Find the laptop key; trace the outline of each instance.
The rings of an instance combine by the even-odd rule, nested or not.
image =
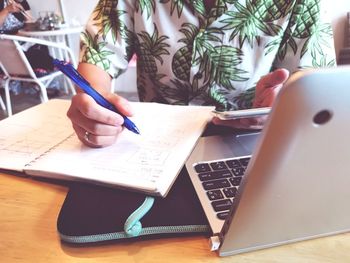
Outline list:
[[[216,180],[204,182],[202,184],[205,190],[210,190],[217,189],[221,188],[230,187],[230,184],[228,180],[226,179],[219,179],[221,180]],[[232,179],[234,178],[229,178]]]
[[[225,220],[229,213],[229,211],[223,211],[225,212],[221,212],[217,213],[217,217],[222,220]]]
[[[208,191],[207,194],[208,198],[210,198],[208,199],[212,201],[214,200],[223,199],[224,197],[221,191],[222,190],[211,190],[213,191]]]
[[[243,176],[245,171],[245,169],[241,167],[237,167],[232,169],[232,173],[236,176]]]
[[[213,207],[216,212],[228,210],[231,208],[232,204],[231,200],[229,199],[226,199],[222,200],[214,201],[211,203]]]
[[[196,164],[194,167],[195,171],[198,173],[211,171],[209,164],[205,163],[198,163],[200,164]]]
[[[221,171],[216,171],[203,173],[199,173],[198,175],[200,180],[203,181],[213,180],[217,179],[228,178],[233,177],[229,170],[219,170]]]
[[[239,186],[241,182],[242,177],[234,177],[229,179],[232,185],[235,186]]]
[[[228,160],[226,161],[226,165],[230,168],[241,167],[241,164],[239,160],[237,159],[231,159],[233,160]]]
[[[231,198],[235,197],[236,193],[237,193],[237,189],[235,187],[231,187],[229,188],[224,188],[223,191],[225,195],[227,198]]]
[[[217,162],[211,162],[210,165],[213,170],[218,170],[227,169],[227,168],[224,162],[223,161],[219,161]]]
[[[245,158],[241,158],[240,161],[241,165],[242,163],[242,166],[247,167],[250,159],[251,158],[247,157]]]

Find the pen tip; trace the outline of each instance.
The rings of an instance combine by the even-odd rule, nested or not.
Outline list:
[[[136,125],[131,121],[127,118],[124,118],[124,126],[129,130],[135,133],[136,134],[140,134],[140,132]]]
[[[137,127],[133,127],[132,131],[137,134],[140,135],[140,132]]]

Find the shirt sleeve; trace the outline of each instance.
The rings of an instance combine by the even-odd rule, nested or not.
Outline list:
[[[81,36],[80,55],[80,62],[83,62],[93,64],[101,68],[111,75],[114,79],[118,76],[127,69],[129,61],[134,53],[134,24],[133,22],[134,6],[130,1],[118,1],[100,0],[91,15],[84,31]]]
[[[301,69],[308,68],[331,67],[336,65],[336,61],[333,34],[331,24],[326,12],[325,11],[325,6],[320,3],[323,1],[315,0],[310,1],[299,1],[300,3],[295,5],[290,20],[289,26],[283,36],[282,44],[280,46],[277,57],[274,64],[274,68],[287,68],[291,73]]]

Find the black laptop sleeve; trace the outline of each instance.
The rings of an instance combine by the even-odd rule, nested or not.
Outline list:
[[[184,235],[204,235],[209,236],[211,231],[205,215],[203,211],[188,174],[186,168],[183,168],[171,189],[166,198],[156,197],[149,197],[143,194],[128,191],[81,183],[74,183],[69,186],[69,190],[58,217],[57,227],[59,235],[62,241],[70,243],[81,244],[92,243],[113,240],[146,239]],[[210,123],[202,136],[208,136],[220,134],[232,134],[233,130],[227,127],[211,125]]]
[[[204,213],[201,207],[186,170],[187,169],[183,169],[166,198],[150,197],[139,193],[93,185],[77,183],[71,185],[63,205],[59,214],[57,227],[61,240],[70,243],[89,243],[112,240],[123,240],[131,238],[135,239],[154,238],[194,234],[206,235],[210,233],[210,229]]]

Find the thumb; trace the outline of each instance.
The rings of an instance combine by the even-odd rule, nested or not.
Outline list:
[[[288,80],[290,74],[288,70],[284,68],[279,68],[281,69],[276,69],[273,73],[275,76],[276,81],[278,81],[280,82],[276,84],[282,84],[287,81],[287,78]]]
[[[289,76],[289,72],[287,69],[281,68],[279,69],[277,69],[269,74],[263,77],[259,82],[261,82],[261,84],[260,85],[264,87],[262,88],[269,88],[282,84],[287,80]]]
[[[274,71],[262,77],[258,82],[256,86],[255,97],[253,102],[253,106],[255,107],[270,106],[279,90],[289,77],[289,71],[285,69],[281,68]]]

